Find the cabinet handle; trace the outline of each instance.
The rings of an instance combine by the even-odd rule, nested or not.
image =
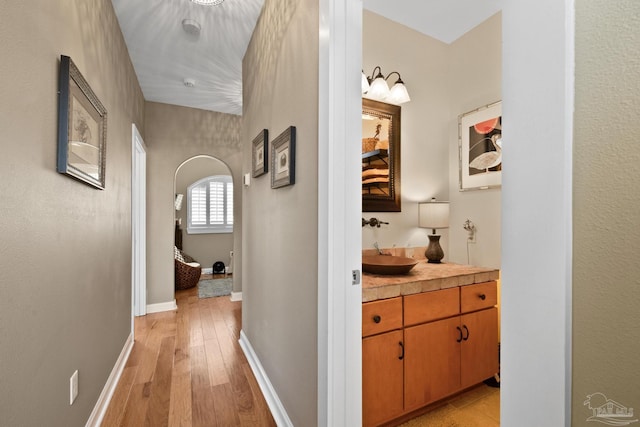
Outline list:
[[[484,301],[486,299],[486,295],[484,294],[479,294],[479,298]]]
[[[467,341],[469,339],[469,335],[470,335],[469,331],[466,325],[463,325],[464,330],[466,331],[466,336],[462,339],[465,341]]]
[[[377,324],[381,322],[381,316],[377,315],[376,315],[374,316],[373,317],[373,322]]]
[[[456,326],[456,330],[457,329],[459,333],[459,338],[455,341],[459,343],[463,340],[463,334],[462,329],[458,326]]]
[[[400,341],[399,344],[401,348],[401,354],[398,358],[399,360],[403,360],[404,358],[404,352],[405,354],[404,346],[402,341]]]

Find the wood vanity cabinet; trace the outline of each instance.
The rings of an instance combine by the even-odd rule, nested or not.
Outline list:
[[[363,403],[363,426],[374,426],[402,415],[404,409],[403,402],[403,363],[404,357],[402,322],[402,297],[363,304],[363,315],[362,319],[363,333],[362,351],[363,363]]]
[[[497,283],[489,282],[428,292],[363,304],[363,426],[379,425],[483,381],[498,372],[498,340]],[[378,323],[373,320],[379,311],[392,309],[402,313],[401,330],[397,321],[391,322],[389,314],[382,316]],[[393,331],[381,330],[374,332],[368,323],[380,324],[385,317]],[[365,330],[371,332],[365,337]]]

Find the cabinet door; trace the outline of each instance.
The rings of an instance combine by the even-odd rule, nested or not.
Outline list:
[[[498,325],[497,308],[494,307],[489,309],[467,314],[461,316],[461,323],[464,334],[464,338],[461,348],[461,387],[464,388],[481,382],[486,379],[491,377],[498,372]]]
[[[405,411],[415,409],[437,400],[456,391],[460,388],[460,345],[461,333],[459,329],[460,323],[460,316],[412,327],[405,328],[405,371],[404,375]]]
[[[366,427],[379,425],[383,422],[388,421],[401,415],[403,411],[403,333],[400,329],[371,337],[363,338],[363,425]]]

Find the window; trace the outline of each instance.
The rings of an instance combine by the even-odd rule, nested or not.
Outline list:
[[[231,176],[225,175],[217,175],[204,178],[192,184],[188,187],[187,196],[188,200],[187,209],[187,232],[191,234],[206,233],[229,233],[233,232],[233,184]]]

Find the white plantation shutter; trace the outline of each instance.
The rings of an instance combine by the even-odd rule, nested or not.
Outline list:
[[[233,231],[233,184],[231,176],[221,175],[216,176],[211,176],[200,180],[190,185],[187,192],[188,202],[188,214],[187,232],[192,234],[195,233],[229,233]]]

